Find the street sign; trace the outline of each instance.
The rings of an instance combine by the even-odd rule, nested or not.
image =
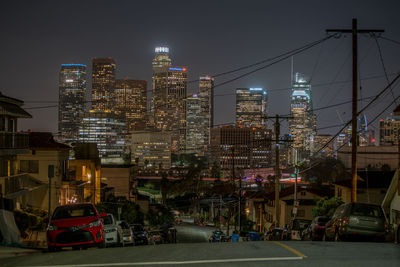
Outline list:
[[[299,202],[301,202],[299,200],[295,200],[294,202],[294,206],[297,207],[299,206]]]
[[[297,207],[293,207],[293,210],[292,211],[295,216],[297,213]]]

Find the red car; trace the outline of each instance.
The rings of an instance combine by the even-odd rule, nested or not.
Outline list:
[[[86,204],[75,204],[59,206],[54,211],[49,223],[47,231],[47,242],[49,251],[53,251],[61,249],[63,247],[71,247],[76,248],[93,246],[104,247],[104,234],[102,216],[98,212],[93,204],[88,203]]]

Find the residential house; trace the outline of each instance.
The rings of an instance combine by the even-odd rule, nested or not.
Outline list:
[[[255,193],[249,193],[246,196],[246,213],[248,218],[256,223],[257,230],[262,232],[267,230],[274,226],[275,218],[275,192],[268,193],[262,192]],[[327,189],[316,189],[306,186],[299,186],[297,189],[297,198],[299,201],[299,206],[297,209],[297,214],[295,218],[312,220],[312,208],[314,208],[316,204],[316,199],[321,198],[326,196],[331,197],[331,192]],[[294,186],[281,189],[279,196],[280,217],[279,222],[279,226],[282,227],[285,225],[290,224],[293,218],[294,196]]]
[[[51,133],[45,132],[29,132],[29,152],[26,154],[21,154],[17,156],[19,169],[19,173],[22,174],[26,173],[41,184],[36,189],[31,191],[29,195],[25,195],[21,202],[22,206],[30,206],[47,210],[49,209],[49,196],[50,198],[50,209],[54,210],[57,206],[61,204],[61,192],[62,182],[67,173],[68,159],[70,147],[67,145],[56,142]],[[53,177],[49,178],[49,168],[53,167]]]
[[[24,154],[29,152],[29,136],[27,132],[22,132],[18,131],[18,119],[23,118],[32,118],[32,116],[22,108],[24,102],[17,99],[5,96],[0,91],[0,197],[1,203],[10,203],[6,205],[1,205],[2,207],[7,206],[11,211],[17,202],[17,199],[39,184],[38,182],[32,179],[27,174],[19,174],[17,160],[17,155]],[[1,198],[6,198],[6,201]]]

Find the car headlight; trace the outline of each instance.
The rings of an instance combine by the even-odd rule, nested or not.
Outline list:
[[[93,221],[89,224],[89,227],[96,227],[100,226],[100,220],[97,219]]]
[[[49,224],[47,230],[50,231],[54,231],[58,229],[58,227],[52,224]]]

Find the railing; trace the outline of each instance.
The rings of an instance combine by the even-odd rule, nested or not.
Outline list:
[[[23,132],[25,133],[9,132],[0,131],[0,149],[29,149],[29,133]]]

